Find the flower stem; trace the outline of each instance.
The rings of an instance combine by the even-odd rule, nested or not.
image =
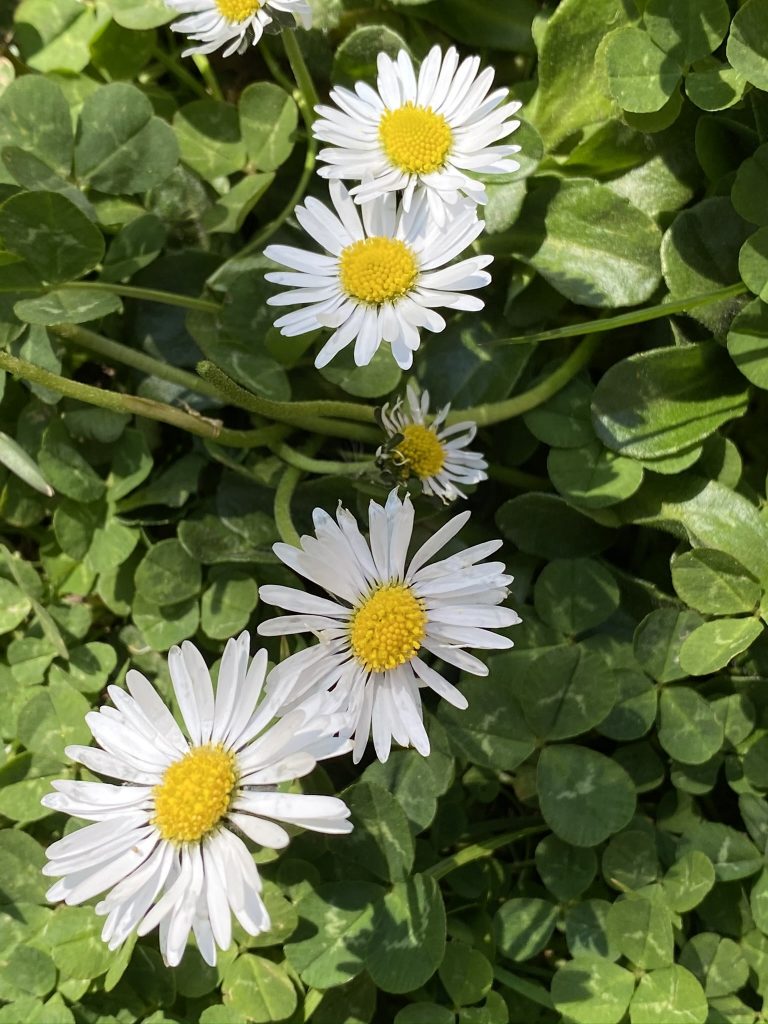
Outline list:
[[[304,196],[315,166],[317,150],[317,142],[312,132],[312,125],[314,118],[313,106],[317,101],[317,95],[307,68],[291,30],[285,30],[281,36],[299,87],[300,99],[299,107],[307,130],[307,145],[304,163],[300,177],[290,197],[283,208],[273,220],[269,222],[244,246],[217,271],[210,277],[210,284],[214,285],[221,270],[228,264],[264,247],[269,240],[283,225]],[[306,74],[303,88],[295,67],[302,69]],[[294,48],[298,64],[294,64],[291,54]]]
[[[198,96],[204,99],[208,99],[208,94],[205,88],[193,75],[189,73],[181,60],[168,54],[159,46],[154,46],[152,53],[152,57],[180,82]]]
[[[230,259],[235,260],[243,257],[256,250],[262,249],[273,235],[278,231],[293,212],[296,206],[303,198],[315,166],[317,146],[314,136],[308,138],[305,160],[300,178],[290,198],[277,216],[267,224],[241,249]],[[215,273],[210,279],[211,284],[215,283],[217,274]]]
[[[523,471],[513,467],[508,467],[493,463],[489,465],[488,473],[491,478],[523,491],[535,490],[540,491],[552,490],[553,486],[548,478],[540,477]]]
[[[215,387],[194,374],[163,362],[83,327],[71,324],[61,324],[49,328],[50,332],[67,342],[100,355],[111,361],[122,363],[140,371],[178,385],[186,389],[221,401],[221,395]]]
[[[313,1015],[319,1006],[325,993],[316,989],[309,989],[304,997],[304,1001],[302,1021],[307,1023],[311,1021]]]
[[[300,538],[293,523],[290,507],[292,497],[301,476],[301,470],[293,466],[288,466],[281,477],[275,493],[274,504],[274,518],[277,529],[282,541],[293,546],[299,547]]]
[[[209,92],[215,100],[223,101],[224,97],[214,71],[206,55],[199,53],[193,53],[192,59],[205,83]]]
[[[84,280],[68,282],[56,286],[60,289],[75,290],[90,290],[103,291],[123,297],[141,299],[193,310],[211,313],[218,313],[221,309],[220,304],[209,300],[165,291],[109,282]]]
[[[537,333],[510,337],[495,340],[492,345],[523,344],[544,341],[566,339],[591,334],[601,333],[665,317],[676,313],[685,312],[696,307],[736,297],[746,292],[747,288],[743,283],[739,283],[683,299],[668,302],[607,318],[597,319]]]
[[[288,93],[292,93],[294,89],[294,84],[285,73],[282,69],[278,61],[271,51],[269,43],[266,38],[263,38],[260,53],[267,66],[268,69],[274,80]],[[270,40],[275,37],[270,37]]]
[[[16,377],[41,385],[67,397],[116,412],[140,416],[169,424],[194,435],[214,440],[225,446],[250,448],[266,445],[274,440],[273,428],[269,427],[253,430],[233,430],[226,428],[218,421],[191,414],[164,403],[135,396],[125,395],[67,379],[5,352],[0,352],[0,369],[7,371]]]
[[[278,402],[256,395],[237,384],[222,370],[210,361],[205,360],[197,364],[197,373],[212,385],[233,404],[275,421],[294,424],[322,432],[332,418],[360,423],[375,423],[375,413],[372,407],[357,403],[323,400],[307,402]],[[329,436],[344,436],[362,440],[381,440],[379,431],[362,428],[364,433],[349,433],[342,435],[329,434]],[[343,424],[345,428],[353,424]]]
[[[284,443],[278,443],[271,446],[273,452],[289,465],[306,472],[321,475],[357,475],[375,469],[375,462],[371,460],[353,462],[345,461],[332,461],[312,458]]]
[[[237,474],[252,481],[255,480],[259,483],[263,483],[261,479],[250,469],[231,456],[218,444],[206,439],[203,443],[206,450],[214,460],[225,466]],[[280,441],[291,429],[281,424],[274,424],[268,428],[264,428],[265,443],[267,447]],[[266,437],[268,430],[270,434],[269,438]]]
[[[302,468],[295,465],[289,465],[285,470],[277,486],[274,501],[274,519],[279,535],[284,542],[295,546],[300,546],[300,537],[294,525],[291,513],[291,503],[294,492],[302,475]],[[315,437],[308,444],[308,451],[304,458],[310,462],[322,443],[322,437]]]
[[[494,970],[494,975],[499,982],[525,998],[537,1004],[550,1009],[554,1008],[550,993],[542,986],[535,982],[529,981],[516,975],[502,967],[496,966]]]
[[[479,426],[486,426],[504,421],[522,414],[540,405],[562,389],[589,361],[600,341],[599,337],[591,335],[583,339],[557,369],[549,376],[525,392],[500,402],[486,404],[471,408],[452,411],[445,420],[449,424],[467,419],[475,420]]]
[[[301,93],[306,110],[306,115],[309,119],[309,128],[314,118],[314,109],[319,100],[312,78],[297,41],[295,32],[290,29],[284,29],[281,34],[281,39],[295,79]]]
[[[424,870],[423,874],[438,880],[451,872],[472,862],[489,856],[498,849],[520,839],[549,830],[545,823],[531,825],[490,838],[464,848]]]

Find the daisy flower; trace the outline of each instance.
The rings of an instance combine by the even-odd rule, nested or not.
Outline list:
[[[284,315],[274,322],[284,336],[295,336],[325,327],[335,329],[314,360],[317,367],[324,367],[339,352],[354,341],[354,359],[358,366],[368,365],[383,341],[390,343],[393,357],[403,370],[410,367],[420,342],[420,327],[436,333],[445,329],[445,319],[435,310],[439,307],[472,311],[483,309],[484,301],[465,293],[490,283],[490,275],[483,269],[493,261],[491,255],[475,256],[447,265],[484,230],[472,204],[462,203],[443,229],[430,218],[424,196],[414,201],[408,210],[399,208],[392,193],[380,196],[358,209],[341,182],[331,182],[330,195],[335,212],[311,196],[295,212],[300,224],[327,252],[320,254],[280,245],[267,246],[265,256],[290,270],[268,273],[266,280],[290,289],[268,299],[270,305],[300,305],[304,308]]]
[[[173,31],[184,33],[192,40],[200,43],[182,52],[183,57],[196,53],[207,54],[226,46],[223,56],[228,57],[236,51],[243,52],[249,43],[253,45],[258,43],[266,26],[284,14],[293,15],[305,29],[311,27],[312,17],[311,9],[306,0],[165,0],[168,7],[188,16],[170,26]]]
[[[179,964],[191,929],[204,961],[214,966],[217,948],[228,949],[232,936],[232,914],[251,936],[269,930],[271,921],[261,898],[259,873],[240,833],[259,846],[277,849],[288,845],[288,834],[279,822],[327,833],[349,833],[348,807],[338,798],[276,792],[276,784],[311,773],[318,759],[342,753],[350,744],[334,736],[345,723],[340,717],[320,714],[310,705],[293,711],[269,729],[275,708],[268,699],[259,703],[268,657],[261,649],[249,664],[250,636],[245,632],[225,645],[215,696],[206,662],[190,641],[169,650],[168,665],[188,739],[150,682],[137,670],[126,673],[127,692],[114,685],[107,689],[114,704],[89,713],[85,718],[99,747],[67,746],[67,756],[118,783],[64,780],[53,783],[55,791],[41,800],[48,808],[94,822],[50,845],[44,874],[58,878],[46,898],[75,905],[110,890],[94,909],[106,918],[101,937],[114,950],[134,931],[143,936],[159,924],[163,959],[169,967]]]
[[[352,513],[339,506],[335,520],[320,508],[314,511],[315,537],[303,536],[299,547],[276,543],[273,550],[285,564],[330,595],[326,598],[288,587],[272,585],[259,588],[262,600],[295,613],[261,623],[258,633],[267,636],[312,632],[321,641],[284,660],[271,673],[266,687],[286,714],[306,700],[321,697],[324,706],[348,713],[350,734],[354,733],[353,760],[360,761],[371,733],[376,753],[381,762],[388,758],[392,741],[428,754],[431,747],[423,723],[419,687],[428,687],[460,709],[468,705],[461,692],[423,659],[426,653],[473,675],[486,676],[489,669],[464,647],[498,650],[512,647],[512,640],[491,631],[521,622],[515,611],[498,605],[506,598],[512,577],[505,574],[504,563],[482,561],[501,546],[501,540],[487,541],[435,562],[431,560],[457,535],[471,514],[467,511],[451,519],[417,550],[409,562],[407,557],[415,511],[408,495],[402,501],[394,489],[383,507],[372,500],[369,510],[369,539],[364,538]]]
[[[410,383],[407,387],[407,408],[399,398],[392,407],[385,403],[381,411],[381,420],[391,442],[379,448],[376,456],[386,464],[390,464],[395,474],[403,480],[416,477],[420,480],[424,493],[437,496],[445,503],[466,496],[455,484],[470,485],[486,480],[487,462],[480,453],[466,450],[476,434],[477,428],[473,421],[465,421],[440,429],[450,409],[450,404],[445,405],[428,424],[429,392],[424,390],[420,399]]]
[[[487,200],[484,186],[472,174],[498,174],[516,171],[520,165],[509,157],[521,148],[516,145],[494,145],[507,137],[521,124],[512,117],[520,107],[520,102],[505,102],[509,90],[502,88],[490,92],[495,72],[491,66],[480,72],[480,58],[471,56],[460,63],[455,47],[444,53],[435,45],[424,60],[417,74],[410,57],[402,49],[395,60],[383,53],[378,54],[377,90],[359,81],[354,92],[338,86],[329,93],[336,106],[317,106],[320,117],[312,127],[317,138],[331,145],[317,155],[329,165],[318,172],[326,178],[354,179],[363,182],[351,191],[359,203],[391,191],[404,190],[404,206],[408,208],[415,190],[426,192],[433,217],[441,224],[445,217],[445,205],[454,205],[462,194],[481,204]]]

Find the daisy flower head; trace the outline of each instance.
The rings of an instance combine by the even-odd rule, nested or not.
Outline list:
[[[520,102],[507,102],[508,89],[491,90],[495,71],[491,66],[480,71],[480,57],[469,57],[460,62],[457,50],[452,47],[444,53],[435,45],[416,72],[409,54],[401,50],[395,60],[383,53],[378,54],[377,90],[362,82],[356,83],[354,92],[338,86],[329,93],[336,106],[317,106],[320,117],[312,127],[317,138],[330,145],[318,154],[328,165],[319,171],[322,177],[361,180],[351,192],[360,203],[391,191],[404,190],[404,204],[407,209],[415,192],[425,192],[434,218],[441,224],[445,218],[445,208],[464,196],[479,204],[486,202],[485,186],[472,175],[515,172],[520,166],[512,157],[521,147],[497,142],[507,138],[521,123],[512,116],[520,109]]]
[[[279,849],[289,842],[281,822],[324,833],[350,832],[349,810],[338,798],[276,792],[277,784],[309,774],[319,759],[342,753],[350,744],[336,735],[344,724],[340,716],[324,715],[309,704],[288,714],[270,728],[275,706],[268,700],[260,701],[267,664],[266,652],[260,649],[249,663],[250,637],[246,631],[226,644],[215,693],[205,661],[190,641],[169,650],[168,663],[175,694],[186,728],[186,736],[151,683],[137,670],[126,673],[127,692],[116,685],[107,689],[114,704],[89,713],[85,718],[99,746],[67,746],[67,756],[117,783],[63,780],[41,801],[46,807],[93,823],[51,844],[43,873],[58,878],[46,898],[74,905],[106,892],[94,911],[106,917],[101,938],[114,950],[134,931],[142,936],[159,925],[161,953],[168,966],[179,964],[191,929],[204,961],[214,966],[217,948],[228,949],[232,936],[232,914],[251,936],[269,930],[270,919],[260,895],[261,882],[254,860],[241,835],[260,846]]]
[[[446,503],[466,496],[457,484],[471,485],[487,480],[487,462],[479,452],[469,451],[467,447],[475,437],[477,428],[473,421],[466,421],[445,427],[444,422],[450,410],[450,404],[445,405],[428,423],[429,391],[424,391],[419,398],[411,383],[407,387],[407,404],[400,398],[392,406],[385,404],[381,411],[381,420],[390,442],[378,449],[377,458],[399,479],[405,481],[413,477],[419,478],[424,493],[436,496]]]
[[[325,327],[334,329],[314,361],[317,367],[325,366],[344,348],[353,342],[356,365],[367,366],[383,341],[390,344],[394,359],[401,368],[408,369],[420,344],[420,328],[439,333],[447,325],[437,308],[479,311],[485,302],[467,292],[483,287],[492,280],[484,268],[492,262],[492,255],[475,255],[455,263],[450,262],[481,234],[484,224],[477,217],[473,203],[457,204],[456,212],[442,228],[430,217],[425,196],[417,197],[407,210],[397,204],[394,193],[387,193],[358,208],[341,182],[335,181],[329,186],[333,210],[311,196],[295,212],[300,225],[326,250],[321,254],[281,245],[268,245],[265,256],[290,270],[267,273],[266,280],[289,288],[267,300],[272,305],[298,305],[303,307],[279,317],[274,323],[284,336],[295,336]]]
[[[431,747],[424,726],[419,688],[428,687],[460,709],[468,705],[462,693],[424,660],[429,654],[472,675],[487,676],[488,668],[465,647],[495,650],[511,648],[513,641],[492,631],[521,622],[516,612],[501,606],[512,580],[501,561],[484,562],[503,542],[490,540],[434,562],[434,558],[459,532],[471,514],[464,511],[445,524],[408,559],[415,511],[408,495],[401,501],[395,488],[383,506],[371,500],[369,511],[369,536],[364,538],[352,513],[339,506],[335,520],[320,508],[314,511],[315,536],[303,536],[299,547],[276,543],[273,550],[285,564],[329,595],[323,597],[285,586],[270,585],[259,588],[262,600],[293,613],[261,623],[258,633],[268,636],[313,632],[320,642],[287,658],[270,673],[267,689],[286,714],[304,701],[321,698],[326,709],[336,708],[349,716],[348,732],[354,735],[353,761],[360,761],[371,733],[376,755],[386,762],[392,741],[427,755]]]
[[[236,51],[242,54],[249,44],[257,45],[265,29],[274,20],[282,22],[285,15],[291,15],[305,28],[311,27],[312,13],[307,0],[165,0],[167,6],[187,16],[169,26],[174,31],[183,33],[198,44],[182,52],[183,57],[196,53],[207,54],[224,47],[223,57],[228,57]]]

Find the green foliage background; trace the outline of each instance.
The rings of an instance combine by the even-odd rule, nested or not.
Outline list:
[[[312,366],[313,337],[284,340],[272,329],[261,249],[266,239],[303,244],[288,212],[306,190],[322,196],[301,100],[277,36],[229,62],[182,62],[162,0],[27,0],[1,8],[12,45],[0,62],[0,356],[4,390],[0,407],[0,608],[3,759],[0,780],[0,1022],[104,1024],[163,1021],[420,1024],[751,1024],[761,1019],[768,982],[768,603],[766,392],[768,385],[768,4],[763,0],[430,0],[315,0],[316,29],[295,36],[322,97],[332,84],[374,78],[376,52],[407,48],[419,59],[434,42],[480,53],[523,105],[521,170],[490,185],[483,247],[497,257],[483,315],[457,315],[416,354],[415,376],[434,398],[476,415],[493,478],[474,493],[465,544],[503,534],[520,615],[513,651],[489,657],[490,678],[461,680],[470,710],[430,705],[431,758],[397,749],[386,764],[328,763],[307,782],[312,791],[344,793],[357,828],[350,837],[297,836],[285,854],[257,853],[275,930],[255,939],[243,934],[213,970],[191,948],[178,970],[164,969],[153,935],[109,954],[93,909],[46,906],[43,847],[73,824],[39,805],[52,780],[73,774],[63,746],[89,741],[83,715],[134,664],[170,693],[163,652],[191,636],[214,662],[226,638],[260,619],[256,584],[295,581],[270,553],[291,507],[299,531],[310,529],[310,509],[343,501],[360,514],[385,483],[337,463],[377,444],[372,410],[401,386],[401,373],[383,350],[366,370],[341,357],[319,374]],[[450,514],[421,499],[417,531],[426,536]],[[310,404],[359,401],[360,413]]]

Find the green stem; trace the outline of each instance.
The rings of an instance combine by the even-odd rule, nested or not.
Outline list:
[[[687,311],[697,307],[739,296],[748,290],[742,282],[733,285],[691,297],[660,304],[617,316],[593,320],[537,333],[494,340],[493,345],[523,344],[544,341],[566,339],[591,334],[602,333],[616,329],[666,317],[673,314]]]
[[[554,1007],[551,997],[545,988],[537,983],[521,978],[502,967],[496,966],[494,970],[494,975],[499,982],[529,1000],[548,1009],[553,1009]]]
[[[317,141],[312,132],[312,125],[314,117],[313,108],[306,94],[300,86],[301,99],[300,108],[307,132],[307,145],[304,163],[300,177],[290,197],[282,209],[274,219],[268,223],[219,270],[232,261],[240,259],[254,251],[261,250],[292,214],[298,203],[303,199],[315,167],[317,150]],[[312,97],[317,103],[317,95],[297,44],[290,30],[285,30],[282,37],[286,51],[290,57],[290,49],[295,47],[301,65],[306,73]],[[214,286],[220,271],[216,271],[210,279],[210,284]]]
[[[287,466],[277,486],[274,501],[274,519],[279,535],[284,542],[299,547],[300,538],[292,519],[290,506],[294,492],[302,475],[302,469],[296,466]],[[310,459],[317,451],[322,443],[322,438],[316,436],[308,443],[308,453],[306,457]]]
[[[284,443],[279,443],[271,446],[273,452],[289,465],[306,472],[321,475],[357,475],[374,469],[377,464],[372,460],[353,462],[323,460],[312,458]]]
[[[310,123],[314,120],[314,108],[320,101],[311,76],[296,38],[295,32],[290,29],[284,29],[281,34],[281,39],[295,79],[301,93]]]
[[[303,1015],[302,1020],[307,1024],[312,1020],[313,1015],[319,1006],[325,993],[316,989],[309,989],[304,998]]]
[[[273,235],[280,229],[304,196],[315,166],[317,147],[315,138],[311,135],[308,140],[305,161],[300,178],[292,194],[279,214],[259,231],[250,242],[237,252],[232,260],[239,259],[256,250],[262,249]],[[214,284],[216,280],[216,274],[209,280]]]
[[[480,426],[486,426],[504,421],[522,414],[543,403],[563,388],[590,360],[599,343],[599,337],[591,334],[583,340],[551,375],[527,391],[500,402],[486,404],[471,408],[451,411],[446,420],[449,424],[462,421],[466,419],[473,420]]]
[[[196,369],[199,375],[211,384],[232,403],[257,414],[276,421],[311,426],[316,419],[334,418],[354,421],[360,423],[375,423],[375,413],[372,407],[357,403],[323,400],[307,402],[277,402],[257,395],[236,384],[224,371],[208,360],[199,362]],[[376,438],[380,438],[380,433],[376,431]]]
[[[272,53],[266,38],[263,38],[260,50],[261,55],[265,62],[269,71],[273,78],[284,90],[290,94],[294,91],[294,84],[283,71],[278,61]]]
[[[524,491],[532,490],[539,491],[553,490],[553,486],[548,479],[524,472],[516,468],[503,466],[496,464],[490,464],[488,470],[490,478]]]
[[[277,529],[282,541],[293,546],[299,546],[300,538],[293,523],[290,507],[292,497],[301,476],[301,470],[290,465],[284,472],[279,482],[275,493],[274,504],[274,518]]]
[[[194,435],[218,441],[222,445],[248,448],[265,446],[274,439],[271,427],[254,430],[231,430],[222,426],[219,421],[193,415],[163,403],[135,396],[125,395],[67,379],[4,352],[0,352],[0,369],[7,371],[16,377],[41,385],[65,396],[102,408],[121,413],[140,416],[169,424]]]
[[[194,53],[192,58],[211,95],[217,100],[223,101],[224,97],[213,69],[206,55],[198,53]]]
[[[439,880],[451,872],[472,862],[489,856],[498,849],[520,839],[549,830],[547,826],[543,823],[520,828],[482,841],[464,848],[424,870],[423,874]]]
[[[218,303],[200,298],[148,288],[109,282],[84,280],[63,283],[56,287],[60,289],[75,290],[92,290],[108,292],[123,297],[140,299],[208,313],[220,313],[221,307]]]
[[[125,364],[150,376],[154,376],[184,388],[220,401],[221,397],[219,392],[215,387],[194,374],[163,362],[152,357],[78,325],[68,324],[59,324],[48,329],[58,337],[79,347],[98,354],[110,361]]]
[[[272,406],[265,408],[258,398],[236,384],[220,371],[219,387],[197,375],[170,365],[78,325],[63,324],[50,328],[51,332],[66,341],[102,356],[111,361],[119,362],[184,388],[220,401],[225,397],[231,404],[279,421],[281,408],[292,409],[294,405],[287,403],[271,403],[279,408],[274,416]],[[377,443],[381,440],[379,432],[369,427],[358,426],[347,422],[336,422],[333,418],[319,417],[313,421],[319,430],[327,436],[338,436],[347,439]],[[362,406],[356,407],[349,403],[326,403],[333,408],[325,410],[330,414],[340,415],[340,409],[348,405],[352,408],[366,409]],[[292,420],[285,419],[280,422],[294,422],[300,426],[307,420],[297,416]],[[358,419],[362,419],[364,414],[356,413]],[[225,378],[229,382],[226,386],[221,383]]]
[[[168,54],[157,45],[153,50],[152,57],[180,82],[201,98],[208,99],[208,94],[205,88],[193,75],[189,73],[181,60],[177,57],[173,57]]]
[[[206,450],[214,460],[227,467],[237,474],[252,481],[256,480],[259,484],[263,482],[252,470],[227,454],[218,444],[206,439],[203,443]],[[266,447],[279,442],[291,429],[281,424],[274,424],[268,428],[264,428],[264,443]]]

